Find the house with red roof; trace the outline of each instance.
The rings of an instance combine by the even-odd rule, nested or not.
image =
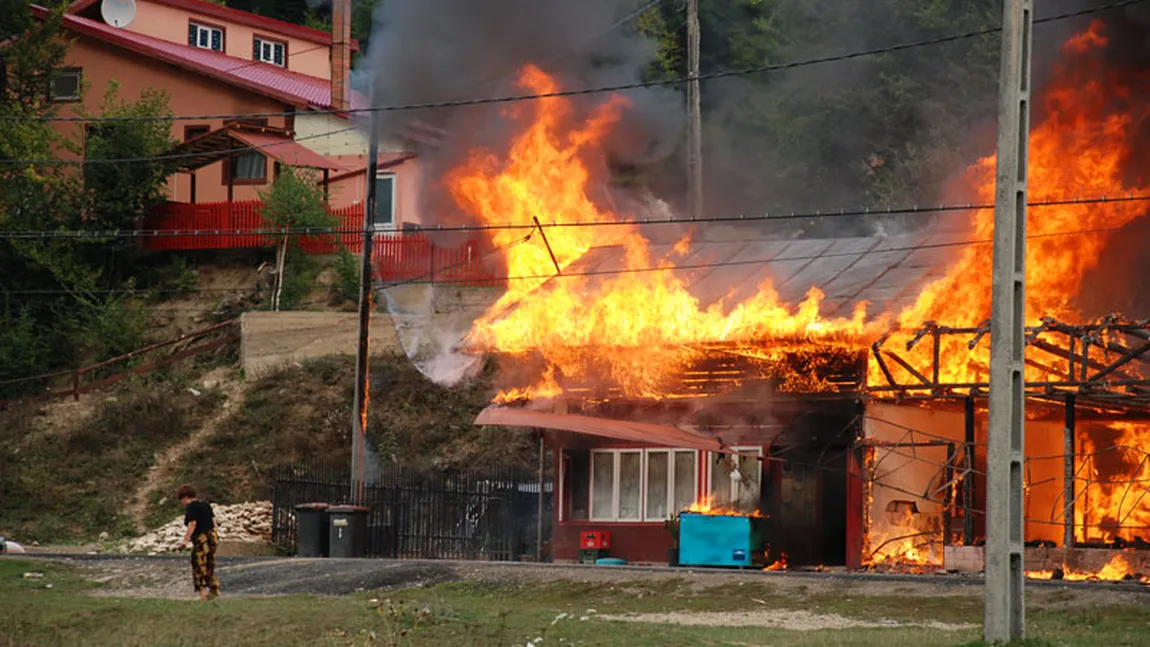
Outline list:
[[[350,58],[359,46],[350,36],[350,0],[334,1],[332,33],[268,18],[201,0],[77,0],[70,5],[62,24],[71,42],[65,70],[51,91],[62,115],[97,114],[107,85],[117,82],[121,99],[136,100],[146,88],[165,91],[174,115],[196,118],[173,120],[171,137],[179,143],[169,154],[178,157],[178,172],[168,180],[168,215],[203,216],[208,205],[253,204],[284,164],[314,168],[322,175],[333,209],[350,215],[365,202],[368,139],[346,111],[367,107],[367,101],[349,87]],[[406,138],[392,137],[381,143],[381,169],[376,179],[380,197],[377,224],[395,228],[421,222],[417,210],[418,162]],[[128,21],[103,6],[108,3],[136,5]],[[87,131],[84,124],[61,122],[70,137],[83,138]]]

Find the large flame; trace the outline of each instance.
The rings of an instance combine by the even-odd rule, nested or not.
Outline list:
[[[1076,540],[1083,543],[1110,542],[1150,537],[1150,489],[1146,488],[1150,480],[1150,428],[1143,424],[1120,421],[1107,423],[1107,433],[1088,434],[1082,439],[1080,456],[1076,465],[1078,496],[1075,507]],[[1106,437],[1106,441],[1099,442],[1100,435]]]
[[[634,214],[617,214],[606,191],[607,171],[603,143],[628,103],[615,95],[582,118],[570,100],[553,96],[509,107],[507,115],[520,130],[505,151],[477,150],[444,180],[459,207],[489,225],[515,224],[519,229],[493,229],[493,243],[504,251],[509,279],[507,293],[474,325],[468,340],[475,348],[544,359],[534,382],[500,394],[500,400],[561,395],[567,380],[606,382],[625,395],[667,398],[666,381],[681,373],[705,345],[728,344],[747,356],[772,360],[786,347],[863,349],[868,341],[895,326],[887,345],[901,350],[926,321],[954,327],[977,327],[990,317],[993,211],[986,208],[970,214],[968,240],[983,242],[958,251],[945,276],[923,287],[913,303],[898,313],[868,313],[861,305],[850,317],[829,318],[820,312],[822,293],[814,286],[800,304],[784,304],[766,276],[757,294],[743,302],[706,305],[689,292],[673,266],[689,246],[685,239],[664,257],[657,256],[635,225],[575,226],[579,223],[629,220]],[[1029,146],[1030,201],[1061,203],[1028,209],[1027,272],[1027,324],[1036,325],[1044,316],[1074,322],[1084,319],[1073,303],[1085,275],[1094,268],[1114,231],[1146,213],[1146,203],[1065,204],[1075,199],[1150,193],[1150,187],[1124,177],[1124,164],[1131,156],[1136,127],[1146,116],[1130,108],[1138,92],[1127,79],[1105,68],[1098,54],[1109,44],[1102,22],[1064,43],[1061,61],[1035,112],[1042,120],[1031,131]],[[1150,505],[1116,485],[1097,480],[1087,485],[1078,509],[1081,540],[1106,541],[1123,536],[1117,526],[1150,527]],[[962,336],[943,336],[939,380],[954,383],[986,382],[989,364],[989,343],[970,349]],[[938,564],[937,549],[925,535],[904,538],[869,526],[874,563]],[[995,157],[990,155],[972,165],[965,174],[973,203],[992,204],[995,192]],[[626,272],[584,277],[571,266],[594,248],[612,247]],[[561,89],[554,79],[530,64],[521,71],[519,83],[528,93],[551,94]],[[1059,379],[1068,366],[1055,357],[1027,366],[1027,380]],[[933,353],[929,343],[901,353],[919,373],[930,376]],[[1146,448],[1150,430],[1129,424],[1123,444]],[[1145,459],[1127,466],[1140,483],[1150,476]],[[876,362],[869,363],[867,381],[874,386],[886,381]],[[904,383],[916,381],[910,372],[895,364],[887,368]],[[537,222],[569,225],[531,229]]]
[[[1123,110],[1131,89],[1127,80],[1106,70],[1095,54],[1108,44],[1102,22],[1094,22],[1089,29],[1063,44],[1063,61],[1055,71],[1053,83],[1043,95],[1044,120],[1032,130],[1029,142],[1029,190],[1031,202],[1052,202],[1099,197],[1150,193],[1150,186],[1126,186],[1122,165],[1132,151],[1134,115]],[[1147,212],[1143,202],[1042,206],[1028,208],[1026,292],[1028,326],[1047,316],[1073,322],[1082,319],[1071,303],[1086,272],[1097,265],[1100,254],[1115,230]],[[925,287],[914,304],[897,315],[901,332],[891,337],[890,346],[900,348],[922,324],[931,320],[947,327],[977,327],[990,316],[992,257],[990,245],[968,246],[944,277]],[[942,339],[940,381],[955,383],[986,381],[989,364],[989,344],[983,343],[971,351],[960,336]],[[995,155],[979,160],[966,174],[978,203],[995,202]],[[994,210],[978,210],[972,217],[970,232],[972,241],[989,241],[993,234]],[[921,343],[909,359],[924,374],[930,374],[931,348]],[[1050,380],[1051,374],[1036,366],[1027,366],[1027,380]],[[874,385],[886,382],[878,366],[872,362],[868,381]],[[1041,361],[1050,368],[1065,370],[1065,363],[1045,357]],[[900,366],[889,367],[898,377],[913,380]]]
[[[469,341],[476,346],[506,353],[537,352],[565,378],[597,377],[619,387],[627,395],[663,397],[663,382],[683,369],[696,353],[692,345],[777,339],[830,342],[861,336],[867,329],[865,307],[859,307],[850,318],[827,319],[819,313],[823,294],[812,287],[806,299],[794,308],[783,303],[767,280],[755,296],[739,304],[720,303],[704,307],[672,270],[674,258],[653,258],[646,240],[633,225],[547,227],[522,243],[525,229],[495,230],[494,244],[506,248],[509,290],[474,327]],[[626,220],[591,197],[593,180],[604,180],[605,165],[601,142],[627,102],[615,96],[597,108],[585,122],[577,123],[572,105],[564,98],[550,97],[516,107],[511,116],[528,124],[502,159],[486,150],[475,151],[466,163],[448,175],[447,184],[459,206],[487,223],[530,226],[537,222],[566,224]],[[593,247],[617,246],[628,272],[598,277],[557,275]],[[560,89],[554,80],[536,66],[525,67],[518,82],[528,92],[547,94]],[[538,396],[540,389],[525,389],[513,395]],[[673,257],[687,247],[681,242]]]
[[[1065,565],[1059,578],[1066,581],[1116,581],[1136,579],[1143,583],[1150,583],[1150,577],[1137,573],[1131,560],[1126,553],[1116,553],[1102,568],[1095,572],[1074,569]],[[1026,571],[1025,575],[1029,578],[1050,580],[1055,578],[1055,572],[1051,570]]]

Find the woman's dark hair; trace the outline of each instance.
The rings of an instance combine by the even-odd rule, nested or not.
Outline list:
[[[177,500],[181,500],[185,498],[196,498],[197,494],[195,488],[186,484],[179,487],[177,493]]]

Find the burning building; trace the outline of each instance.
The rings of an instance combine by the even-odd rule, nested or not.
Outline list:
[[[611,199],[601,143],[629,104],[614,95],[584,115],[565,98],[553,96],[506,109],[519,130],[504,153],[477,149],[444,180],[459,208],[493,226],[492,243],[506,261],[508,292],[473,326],[463,348],[497,357],[503,391],[477,422],[547,430],[558,481],[552,555],[574,560],[583,531],[610,530],[613,554],[633,561],[665,561],[673,540],[664,521],[702,499],[731,511],[766,515],[765,542],[791,564],[942,566],[951,547],[975,548],[984,534],[986,418],[989,352],[990,275],[995,159],[988,156],[964,173],[973,204],[962,226],[893,236],[822,240],[763,239],[763,228],[709,226],[696,233],[642,222]],[[1150,323],[1097,311],[1092,286],[1107,282],[1104,250],[1145,215],[1149,203],[1141,199],[1097,200],[1103,196],[1150,196],[1150,179],[1133,167],[1147,123],[1144,74],[1119,73],[1105,63],[1109,36],[1100,22],[1065,42],[1057,72],[1045,90],[1031,138],[1028,262],[1026,539],[1074,573],[1072,546],[1137,547],[1150,535],[1150,499],[1145,498],[1150,414],[1150,374],[1143,365],[1150,343]],[[525,66],[518,79],[524,91],[552,96],[560,87],[538,67]]]

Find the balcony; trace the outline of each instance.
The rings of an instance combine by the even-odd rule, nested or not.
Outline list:
[[[489,252],[490,246],[484,238],[472,238],[457,246],[438,244],[427,231],[377,233],[374,243],[373,260],[376,280],[387,283],[402,282],[428,282],[477,287],[493,287],[506,285],[505,271],[498,259]],[[264,233],[276,227],[262,218],[262,203],[258,201],[189,204],[183,203],[164,203],[144,220],[139,229],[160,234],[142,237],[141,248],[152,251],[197,251],[271,248],[276,244],[277,236]],[[342,248],[358,256],[362,251],[363,204],[330,210],[339,233],[300,237],[299,246],[305,253],[319,255],[334,254]]]

